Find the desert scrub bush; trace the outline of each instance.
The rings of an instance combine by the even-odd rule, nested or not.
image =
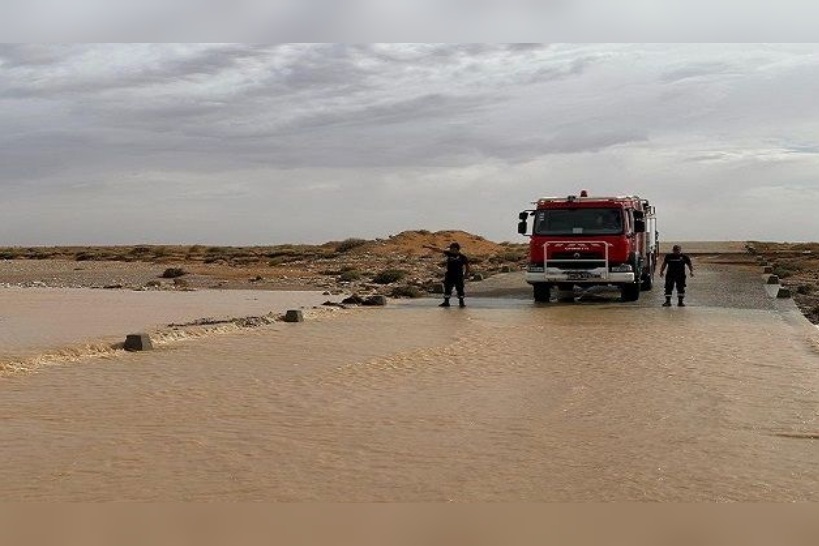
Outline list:
[[[796,290],[797,293],[801,295],[808,295],[812,293],[814,289],[813,286],[804,284],[803,285],[799,285]]]
[[[394,287],[390,293],[390,297],[397,298],[419,298],[424,296],[423,291],[417,287],[413,286],[398,286]]]
[[[362,278],[362,273],[354,269],[344,270],[340,272],[338,281],[349,282],[358,280]]]
[[[793,271],[785,267],[781,266],[778,266],[773,269],[773,274],[777,276],[781,279],[787,278],[793,275]]]
[[[252,256],[243,256],[239,257],[235,257],[231,259],[231,265],[238,266],[245,266],[257,264],[259,262],[259,258]]]
[[[147,246],[142,245],[134,247],[130,250],[130,254],[137,256],[143,256],[151,253],[151,248]]]
[[[56,256],[54,255],[56,254],[45,251],[38,251],[40,252],[31,253],[27,255],[27,259],[35,260],[39,260],[50,259]]]
[[[366,240],[358,238],[349,238],[340,242],[336,248],[336,252],[341,253],[345,253],[358,247],[365,245],[367,242]]]
[[[187,273],[184,269],[177,267],[171,267],[165,269],[161,276],[163,278],[177,278],[183,276]]]
[[[407,275],[407,271],[396,269],[388,269],[378,273],[373,277],[372,281],[377,284],[389,284],[400,281]]]
[[[519,251],[505,251],[498,254],[494,255],[489,258],[489,262],[497,264],[499,263],[518,262],[524,259],[526,256],[525,252]]]

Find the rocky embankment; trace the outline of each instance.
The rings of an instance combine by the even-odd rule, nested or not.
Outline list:
[[[782,243],[760,242],[753,241],[748,243],[747,248],[749,253],[757,256],[767,264],[766,271],[778,277],[782,285],[789,288],[795,302],[810,321],[815,324],[819,324],[819,243]]]
[[[472,262],[472,281],[479,281],[496,273],[518,270],[525,266],[527,246],[523,244],[496,243],[463,231],[432,232],[420,230],[404,232],[384,239],[349,239],[316,245],[281,245],[265,247],[241,247],[169,246],[0,248],[0,285],[28,287],[76,287],[141,290],[247,289],[278,290],[321,290],[333,294],[382,295],[392,297],[418,297],[439,291],[443,270],[443,255],[423,248],[428,244],[442,248],[457,240]]]

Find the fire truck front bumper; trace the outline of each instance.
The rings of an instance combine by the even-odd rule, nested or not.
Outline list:
[[[530,284],[543,283],[601,284],[627,284],[635,282],[635,275],[633,271],[618,271],[613,267],[611,271],[606,268],[601,268],[582,270],[569,270],[549,267],[545,269],[542,267],[530,266],[525,275],[526,282]]]

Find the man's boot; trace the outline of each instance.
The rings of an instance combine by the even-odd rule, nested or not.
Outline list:
[[[439,307],[450,307],[449,298],[450,297],[445,297],[443,303],[439,304]]]
[[[665,301],[662,305],[664,307],[670,307],[671,305],[671,296],[666,296],[666,300]]]
[[[678,297],[678,307],[685,307],[684,298],[685,297]]]
[[[459,297],[459,307],[462,308],[466,307],[464,300],[465,299],[461,297],[460,299]]]

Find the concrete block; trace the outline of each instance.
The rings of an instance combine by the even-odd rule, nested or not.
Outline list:
[[[772,274],[773,272],[773,267],[771,266],[765,266],[763,269],[763,274]]]
[[[780,286],[777,292],[776,297],[779,299],[784,299],[791,298],[792,296],[791,291],[789,288]]]
[[[148,334],[142,333],[137,334],[131,334],[127,335],[124,345],[124,349],[127,351],[143,351],[152,350],[153,348],[151,340]]]
[[[778,276],[776,275],[763,275],[763,279],[767,285],[774,285],[779,284],[780,280]]]
[[[299,323],[304,321],[303,314],[302,310],[288,310],[285,315],[284,321],[290,323]]]

